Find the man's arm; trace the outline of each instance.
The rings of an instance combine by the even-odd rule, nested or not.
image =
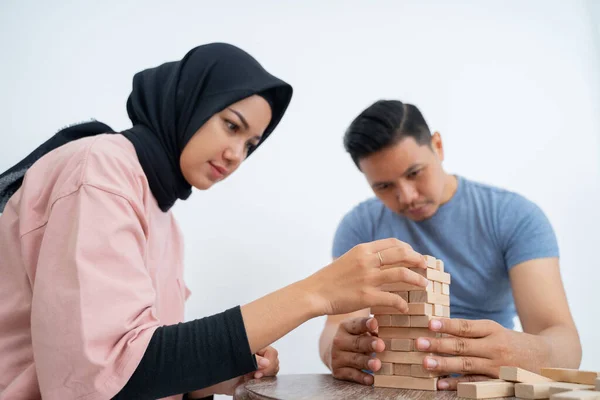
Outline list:
[[[549,354],[543,355],[542,366],[547,366],[569,368],[578,368],[581,362],[582,352],[579,336],[572,317],[568,304],[560,273],[558,258],[553,257],[526,261],[511,268],[509,272],[517,312],[525,333],[539,336],[547,341]]]

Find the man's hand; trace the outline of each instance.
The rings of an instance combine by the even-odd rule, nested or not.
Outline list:
[[[360,370],[365,370],[378,371],[381,367],[381,361],[371,355],[375,352],[382,352],[385,347],[383,340],[376,337],[378,329],[377,321],[373,318],[367,317],[359,317],[345,320],[341,322],[332,342],[329,364],[333,377],[339,379],[352,381],[367,385],[373,385],[373,376]]]
[[[438,380],[438,388],[444,390],[456,390],[457,383],[467,381],[486,380],[490,378],[498,378],[500,366],[517,366],[535,372],[539,371],[539,368],[548,364],[551,346],[544,337],[509,330],[494,321],[437,318],[430,321],[429,329],[436,332],[444,333],[451,336],[442,338],[419,338],[416,342],[417,351],[437,353],[451,356],[438,355],[426,357],[423,362],[423,367],[428,370],[448,374],[463,374],[457,378],[447,378]]]
[[[279,364],[278,353],[276,349],[270,346],[258,351],[256,357],[258,368],[256,371],[217,384],[212,386],[189,393],[189,399],[199,399],[216,394],[220,394],[232,396],[238,386],[252,379],[259,379],[263,377],[276,376],[279,371]]]

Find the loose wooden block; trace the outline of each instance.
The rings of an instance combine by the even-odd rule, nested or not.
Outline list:
[[[429,324],[429,322],[432,318],[432,316],[417,316],[415,315],[410,317],[410,326],[413,327],[419,327],[428,328]]]
[[[428,269],[429,268],[437,269],[436,266],[436,259],[433,257],[429,255],[424,255],[425,258]]]
[[[443,373],[432,371],[427,370],[420,364],[413,364],[411,365],[410,366],[411,370],[410,371],[410,375],[414,377],[426,378],[439,377],[444,375]]]
[[[550,385],[549,392],[550,396],[554,394],[561,393],[566,391],[581,390],[590,390],[594,389],[594,385],[589,385],[573,383],[563,382],[555,382]]]
[[[411,316],[409,315],[390,315],[390,327],[410,327],[411,325]]]
[[[405,376],[411,376],[411,364],[393,364],[394,366],[394,375]]]
[[[394,375],[394,364],[392,363],[382,363],[381,367],[379,371],[374,372],[375,375]]]
[[[542,368],[540,373],[541,375],[559,382],[579,383],[582,384],[594,385],[596,379],[600,377],[600,372],[587,371],[583,371],[574,369],[554,368]]]
[[[438,332],[433,332],[427,328],[413,327],[403,327],[399,328],[393,327],[383,327],[379,329],[379,338],[402,339],[416,339],[420,337],[424,337],[435,338],[441,337],[441,334]]]
[[[425,269],[417,268],[409,268],[419,274],[432,281],[434,281],[449,284],[451,283],[451,279],[450,274],[433,269],[429,268]]]
[[[434,289],[432,280],[431,280],[426,288],[420,286],[412,285],[407,283],[401,282],[394,283],[381,285],[380,288],[381,290],[391,292],[398,292],[416,290],[420,290],[433,291]]]
[[[391,327],[391,315],[375,315],[374,318],[375,318],[377,322],[379,327]]]
[[[371,308],[370,313],[376,315],[384,314],[417,315],[433,315],[433,309],[431,304],[425,303],[409,303],[408,305],[409,309],[408,312],[404,313],[397,309],[393,307],[385,306],[376,306]]]
[[[391,339],[391,345],[389,349],[393,351],[402,351],[409,352],[413,351],[415,347],[414,343],[414,339]]]
[[[432,353],[416,352],[388,351],[384,351],[377,354],[377,358],[378,358],[383,362],[388,362],[398,364],[422,364],[425,357],[434,355]]]
[[[443,283],[442,286],[442,294],[450,296],[450,285]]]
[[[414,339],[401,339],[385,338],[381,338],[384,342],[386,351],[401,351],[408,352],[413,351],[415,347],[414,344]]]
[[[437,378],[418,378],[403,376],[389,376],[379,375],[374,377],[374,386],[377,387],[400,388],[418,390],[429,390],[433,391],[437,390]]]
[[[551,379],[534,373],[517,367],[507,366],[501,366],[499,375],[500,379],[512,382],[529,383],[552,382],[554,381]]]
[[[434,282],[434,290],[433,292],[437,294],[442,294],[442,292],[443,284],[440,282]]]
[[[421,291],[409,291],[409,303],[420,303],[439,304],[447,306],[451,305],[449,296],[441,294],[441,287],[440,289],[440,293],[433,292]],[[438,283],[437,281],[433,283]]]
[[[600,378],[598,378],[596,379],[595,390],[600,391]]]
[[[442,260],[436,260],[436,269],[439,271],[444,272],[444,264]]]
[[[572,391],[563,392],[551,395],[549,399],[553,400],[600,400],[600,392],[596,391],[580,390],[576,390]]]
[[[458,383],[457,388],[457,397],[460,397],[472,399],[483,399],[501,397],[510,397],[514,396],[514,383],[497,380],[491,380],[493,381],[471,382],[466,382]]]
[[[543,382],[539,383],[515,383],[515,396],[519,398],[526,399],[545,399],[549,398],[549,390],[551,386],[557,382]]]
[[[401,297],[404,301],[409,302],[409,291],[397,291],[392,293],[396,294]]]

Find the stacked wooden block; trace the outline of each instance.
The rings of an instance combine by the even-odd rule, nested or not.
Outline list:
[[[433,354],[417,351],[415,342],[418,337],[440,337],[439,333],[432,332],[428,328],[431,317],[450,317],[450,275],[444,271],[444,266],[442,261],[426,255],[427,269],[413,268],[411,269],[430,280],[427,289],[403,283],[385,285],[381,288],[399,295],[408,302],[409,312],[403,313],[392,307],[372,307],[371,312],[377,320],[379,325],[379,337],[385,341],[385,352],[377,354],[382,363],[382,368],[375,373],[374,386],[423,390],[437,390],[438,375],[423,368],[423,361],[425,357]]]
[[[500,367],[500,379],[496,379],[482,382],[458,383],[457,397],[473,399],[482,399],[504,397],[516,397],[522,399],[581,400],[600,400],[600,372],[583,371],[572,369],[550,368],[542,368],[539,375],[516,367]]]

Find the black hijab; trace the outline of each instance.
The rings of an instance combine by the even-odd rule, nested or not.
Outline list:
[[[184,178],[179,165],[180,156],[185,146],[194,134],[209,118],[229,105],[255,94],[264,97],[271,106],[272,118],[259,144],[265,140],[280,122],[290,102],[293,90],[290,85],[267,72],[254,58],[244,51],[232,45],[221,43],[214,43],[197,47],[188,52],[181,61],[167,63],[138,73],[134,76],[132,91],[127,101],[127,112],[134,127],[121,133],[132,142],[153,194],[162,210],[167,211],[179,199],[187,199],[191,193],[191,186]],[[60,131],[40,146],[19,163],[0,175],[0,214],[10,198],[20,187],[27,169],[47,153],[73,140],[104,133],[116,133],[108,126],[97,120],[69,127]]]

